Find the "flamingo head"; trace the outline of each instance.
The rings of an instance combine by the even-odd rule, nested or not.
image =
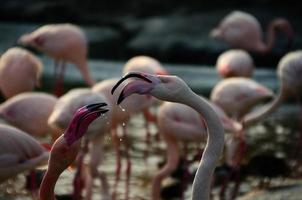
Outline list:
[[[141,73],[135,72],[130,72],[120,79],[112,89],[111,91],[112,95],[119,85],[126,80],[130,78],[134,78],[134,80],[127,83],[121,92],[117,102],[119,104],[127,97],[135,93],[138,94],[149,94],[159,99],[164,101],[179,102],[184,102],[190,93],[190,89],[191,90],[183,80],[176,76],[162,75],[153,75],[140,72]]]
[[[69,124],[68,128],[67,129],[64,134],[64,137],[67,143],[67,145],[71,146],[74,142],[80,139],[85,133],[90,123],[100,116],[108,111],[108,109],[104,108],[102,108],[108,104],[105,103],[97,103],[93,104],[87,105],[86,106],[79,108],[75,114],[74,114],[73,118]]]

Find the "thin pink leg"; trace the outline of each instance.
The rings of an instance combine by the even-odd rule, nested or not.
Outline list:
[[[131,161],[129,153],[129,145],[127,141],[127,130],[126,126],[123,126],[123,139],[125,147],[125,153],[127,166],[126,164],[126,173],[125,190],[125,200],[128,200],[129,198],[129,188],[131,172]]]
[[[144,110],[143,115],[144,113],[145,122],[144,124],[146,132],[146,148],[144,152],[144,159],[146,160],[148,158],[149,154],[149,150],[151,142],[151,136],[149,123],[150,117],[148,117],[152,114],[148,111],[150,110]]]
[[[82,200],[82,192],[85,186],[84,186],[85,184],[83,179],[83,175],[82,174],[84,169],[83,168],[83,164],[84,166],[83,160],[85,155],[88,151],[88,142],[86,139],[84,142],[84,145],[81,150],[77,158],[77,169],[73,182],[73,199],[76,200]]]
[[[242,129],[239,134],[240,143],[239,150],[240,150],[237,159],[235,161],[235,165],[232,171],[233,171],[235,178],[235,185],[232,193],[232,197],[230,198],[234,199],[236,198],[238,193],[241,182],[240,177],[240,169],[242,160],[247,150],[245,135],[244,129]]]
[[[121,160],[120,143],[120,139],[118,135],[117,134],[117,126],[113,127],[111,131],[112,139],[116,153],[116,165],[115,180],[113,188],[112,199],[115,200],[116,198],[116,192],[118,184],[120,180],[121,164]]]
[[[188,157],[188,144],[184,144],[184,149],[183,164],[184,172],[181,178],[181,190],[182,188],[181,195],[181,200],[184,200],[184,192],[186,189],[190,174],[188,170],[189,164],[187,157]]]
[[[65,62],[61,62],[60,61],[61,65],[57,67],[61,70],[60,71],[58,75],[58,78],[56,79],[55,88],[54,94],[59,97],[60,96],[62,95],[64,91],[63,90],[64,75],[65,69]]]

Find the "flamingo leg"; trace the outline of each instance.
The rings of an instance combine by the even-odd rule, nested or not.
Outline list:
[[[58,63],[61,64],[57,67],[60,69],[57,79],[56,78],[55,89],[54,94],[59,97],[60,96],[63,94],[63,85],[64,79],[65,67],[65,63],[66,62],[62,61]]]
[[[92,198],[92,193],[94,178],[96,177],[100,180],[101,186],[100,192],[101,192],[103,200],[107,200],[110,199],[109,188],[108,180],[107,179],[106,175],[98,170],[98,166],[102,165],[103,160],[103,156],[104,154],[102,148],[99,148],[102,146],[103,138],[104,137],[99,137],[92,140],[92,145],[90,153],[90,159],[88,171],[89,171],[89,175],[87,181],[86,193],[85,200],[91,200]]]
[[[127,141],[127,127],[125,126],[123,126],[123,139],[125,147],[125,151],[126,161],[127,165],[126,163],[126,176],[125,187],[126,185],[125,190],[125,200],[129,199],[129,188],[131,172],[131,161],[129,153],[129,145]]]
[[[85,183],[83,177],[84,177],[83,175],[85,168],[83,161],[86,153],[87,153],[88,149],[88,142],[89,141],[85,140],[84,145],[78,155],[77,162],[77,169],[73,182],[74,191],[73,192],[73,199],[76,200],[82,200],[82,193],[84,186],[85,188]]]
[[[150,148],[151,140],[151,136],[149,123],[151,119],[150,118],[151,113],[150,113],[148,109],[145,109],[143,112],[145,120],[144,127],[145,125],[146,135],[146,148],[144,152],[144,160],[146,161],[149,155],[149,153],[148,149]]]
[[[184,162],[183,161],[184,169],[184,173],[181,178],[182,181],[181,186],[181,200],[184,200],[184,192],[186,189],[189,178],[189,174],[190,176],[188,169],[189,165],[188,156],[188,144],[184,144],[184,158],[183,156]]]
[[[115,178],[113,190],[112,197],[113,200],[117,199],[116,198],[116,192],[118,184],[120,180],[121,166],[121,160],[120,143],[120,139],[118,135],[117,134],[117,128],[118,127],[114,126],[111,131],[112,140],[113,142],[114,148],[116,152],[116,165]]]

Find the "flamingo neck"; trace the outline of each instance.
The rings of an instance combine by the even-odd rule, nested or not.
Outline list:
[[[161,184],[163,179],[167,177],[176,169],[179,162],[179,152],[177,142],[175,139],[170,137],[166,135],[164,135],[164,140],[166,141],[167,147],[167,152],[166,150],[167,156],[167,161],[165,164],[155,175],[152,182],[152,200],[159,200],[161,199],[160,194]]]
[[[207,101],[202,97],[199,96],[193,92],[190,92],[190,94],[186,96],[182,103],[183,103],[191,107],[201,114],[204,118],[208,128],[208,134],[207,143],[205,148],[197,171],[193,183],[192,200],[208,200],[210,195],[210,191],[211,181],[216,165],[219,159],[222,154],[224,145],[224,132],[223,127],[220,121],[218,116]]]
[[[55,195],[54,191],[56,183],[60,175],[61,174],[54,171],[47,170],[42,181],[40,189],[40,200],[55,200]]]
[[[273,112],[276,108],[280,106],[281,103],[285,100],[286,96],[285,89],[284,90],[282,86],[278,94],[278,95],[272,102],[267,104],[260,108],[248,114],[243,118],[242,123],[245,127],[250,126],[262,120],[268,115]]]

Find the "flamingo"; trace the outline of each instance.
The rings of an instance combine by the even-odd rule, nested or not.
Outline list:
[[[57,85],[56,92],[60,96],[62,92],[62,84],[64,76],[65,62],[70,62],[74,64],[80,71],[84,79],[89,86],[92,86],[95,82],[89,74],[89,70],[87,64],[87,40],[85,35],[83,31],[79,27],[72,24],[53,24],[45,25],[30,33],[24,35],[20,37],[19,42],[21,44],[30,46],[42,52],[51,57],[55,60],[55,74],[58,66],[61,68],[57,80],[56,87]]]
[[[212,102],[220,107],[224,110],[226,114],[236,121],[241,123],[241,121],[245,115],[251,111],[254,107],[262,102],[271,98],[274,96],[273,92],[268,88],[261,85],[252,79],[240,77],[235,77],[233,78],[224,79],[216,84],[211,93],[210,98]],[[231,174],[235,173],[239,181],[239,165],[243,157],[246,150],[246,144],[243,125],[241,130],[232,135],[226,142],[226,161],[228,165],[232,167],[232,173]],[[236,195],[239,186],[239,182],[237,182],[234,189],[233,196]],[[227,182],[226,181],[221,190],[221,195],[224,195],[224,191],[226,187]]]
[[[53,111],[50,116],[48,120],[49,126],[56,130],[63,130],[67,128],[69,123],[71,120],[73,115],[78,109],[84,105],[93,103],[98,102],[104,102],[108,103],[107,107],[110,108],[110,111],[106,113],[103,117],[96,120],[90,125],[87,131],[86,136],[86,143],[83,148],[78,160],[78,171],[74,180],[75,187],[74,192],[81,196],[81,185],[77,185],[84,182],[84,186],[86,191],[85,200],[90,200],[92,196],[92,189],[95,178],[98,178],[101,182],[102,197],[105,199],[109,199],[109,185],[106,176],[103,172],[99,172],[98,167],[102,162],[104,153],[103,148],[102,148],[105,135],[110,132],[111,116],[111,106],[107,99],[102,95],[93,92],[88,88],[77,88],[71,90],[59,98],[54,107]],[[88,166],[86,163],[82,163],[83,158],[86,152],[88,152],[90,156],[88,163]]]
[[[266,42],[262,42],[262,32],[261,27],[258,21],[255,17],[248,13],[240,11],[234,11],[229,14],[220,22],[219,26],[213,29],[210,34],[211,37],[224,41],[234,48],[239,48],[244,49],[250,51],[261,53],[267,53],[271,51],[275,44],[275,40],[276,30],[280,30],[286,34],[289,44],[293,37],[293,30],[291,25],[286,19],[282,18],[278,18],[272,21],[269,25],[267,31],[267,38]]]
[[[35,55],[28,51],[21,48],[16,47],[8,49],[1,57],[0,60],[0,88],[2,93],[6,99],[23,92],[31,91],[36,87],[34,86],[40,87],[40,78],[43,70],[43,66],[41,62]]]
[[[122,135],[126,135],[126,127],[122,124],[124,124],[130,119],[131,115],[138,113],[148,108],[155,103],[155,98],[151,98],[150,96],[144,95],[134,95],[129,98],[120,105],[116,105],[115,102],[118,97],[118,95],[112,96],[110,92],[112,88],[118,80],[118,79],[113,78],[111,79],[104,80],[96,84],[92,87],[92,91],[104,95],[108,99],[108,103],[111,105],[112,113],[111,129],[111,133],[115,147],[116,153],[116,159],[117,163],[115,184],[113,185],[115,190],[120,179],[121,161],[120,142],[125,142],[125,149],[127,162],[126,169],[126,186],[128,189],[128,185],[131,169],[131,165],[130,158],[128,152],[128,144],[122,139],[121,141],[119,138],[117,131],[118,126],[122,125],[123,130],[124,134]],[[127,188],[125,193],[127,199],[127,197],[129,192]],[[113,194],[113,200],[115,197],[115,191]]]
[[[210,96],[211,101],[223,109],[227,115],[236,120],[240,121],[244,115],[251,111],[252,108],[258,104],[273,97],[274,93],[268,88],[267,88],[253,80],[248,78],[238,77],[224,79],[217,83],[213,89]]]
[[[54,141],[62,132],[54,131],[48,126],[47,121],[57,101],[57,97],[53,95],[47,93],[41,92],[26,92],[17,95],[7,100],[0,105],[0,116],[9,123],[30,134],[36,137],[45,137],[50,134],[53,140]]]
[[[48,168],[43,178],[42,183],[40,189],[40,200],[55,200],[54,189],[57,181],[60,175],[75,159],[80,149],[81,145],[81,139],[85,134],[87,130],[90,123],[100,116],[108,111],[108,109],[102,107],[106,106],[106,103],[96,103],[94,104],[90,104],[81,108],[77,110],[68,126],[63,135],[58,138],[53,145],[48,163]]]
[[[166,154],[167,158],[167,162],[160,170],[156,172],[152,181],[152,200],[160,199],[160,187],[163,179],[169,176],[176,169],[178,165],[180,160],[179,149],[179,142],[185,143],[200,142],[206,138],[207,132],[207,128],[205,124],[204,125],[204,120],[200,114],[190,107],[184,104],[168,102],[164,102],[159,108],[157,114],[157,124],[159,132],[162,136],[167,146]],[[219,107],[212,103],[210,103],[211,106],[215,111],[218,115],[220,120],[223,125],[224,129],[231,132],[237,132],[241,128],[239,124],[233,120],[227,117],[227,115]]]
[[[194,93],[183,80],[176,76],[158,75],[152,75],[144,73],[133,73],[130,73],[125,76],[113,87],[111,92],[113,93],[122,82],[131,77],[139,79],[128,83],[121,92],[117,102],[119,104],[126,98],[134,93],[141,94],[149,94],[161,100],[185,104],[191,107],[204,117],[208,130],[208,134],[207,143],[195,177],[193,183],[192,200],[209,200],[211,181],[215,167],[222,153],[224,144],[224,130],[218,116],[208,102],[208,101]]]
[[[295,96],[298,100],[299,104],[301,103],[301,98],[300,94],[302,90],[302,81],[301,77],[302,73],[302,50],[297,50],[299,51],[294,51],[287,54],[279,61],[277,69],[277,74],[279,79],[280,85],[277,97],[272,101],[266,105],[250,113],[243,118],[242,122],[244,126],[249,126],[254,124],[262,120],[270,114],[280,106],[287,99],[291,96]],[[302,127],[300,127],[300,136],[297,147],[295,151],[295,154],[301,153],[302,139]],[[300,157],[295,155],[294,157]]]
[[[216,63],[216,69],[221,77],[227,78],[228,77],[251,77],[253,73],[254,65],[253,60],[249,53],[244,50],[237,49],[234,49],[226,51],[219,56]]]
[[[0,124],[0,184],[10,178],[14,177],[18,174],[22,173],[28,170],[33,170],[37,167],[46,164],[49,154],[35,139],[28,134],[21,130],[9,125],[4,124]],[[35,196],[35,191],[32,191],[32,195]],[[35,188],[31,188],[32,190],[37,189]]]

